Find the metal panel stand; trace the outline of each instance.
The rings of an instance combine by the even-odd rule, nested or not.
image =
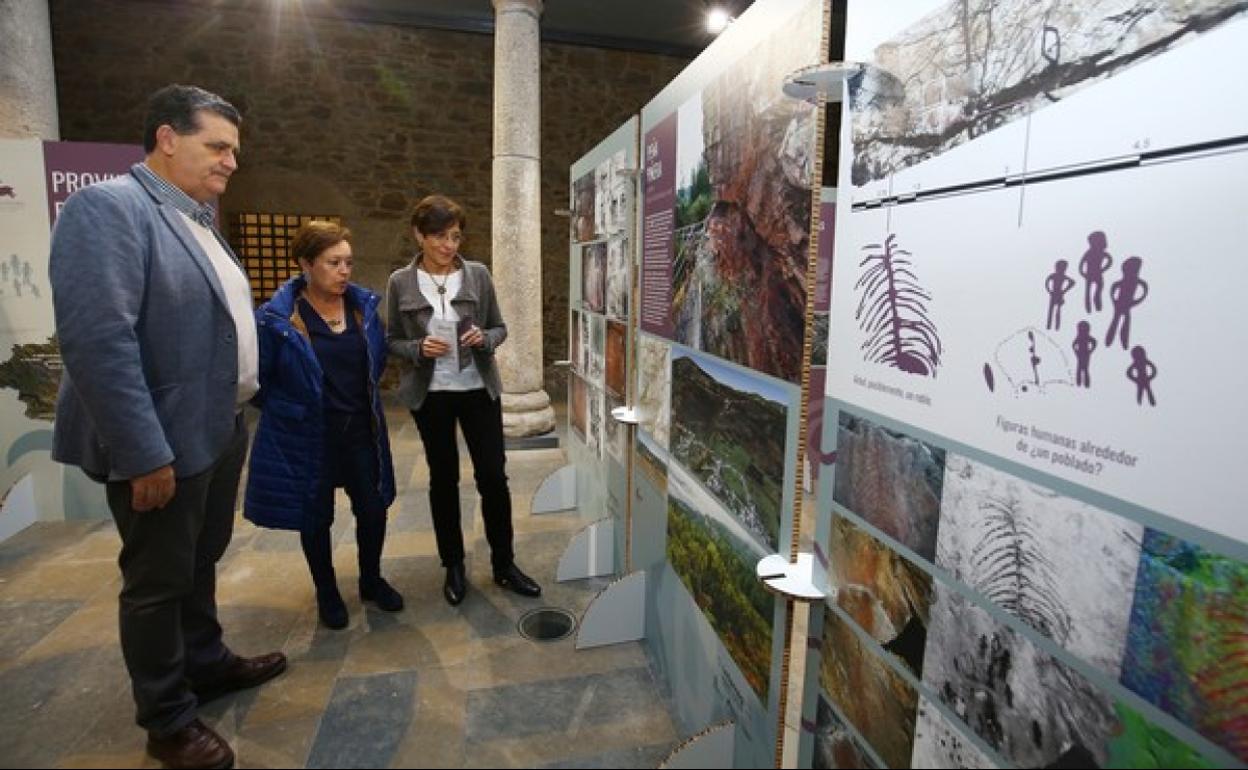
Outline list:
[[[557,569],[556,581],[561,582],[608,575],[615,573],[614,554],[615,523],[613,518],[607,517],[591,523],[577,532],[569,543],[560,559]]]
[[[576,650],[640,640],[645,636],[645,572],[632,573],[609,585],[592,600],[581,621],[576,640]]]
[[[576,468],[571,463],[554,471],[545,478],[533,495],[530,511],[534,515],[572,510],[577,507]]]

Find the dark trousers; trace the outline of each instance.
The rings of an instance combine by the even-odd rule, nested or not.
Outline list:
[[[353,414],[325,412],[325,446],[320,484],[318,488],[314,510],[308,525],[301,532],[301,542],[314,584],[320,593],[336,589],[336,579],[332,559],[331,525],[334,519],[334,495],[336,487],[344,487],[350,499],[356,520],[356,535],[361,585],[372,585],[380,576],[380,559],[386,531],[386,508],[379,490],[380,459],[369,413]]]
[[[422,440],[430,474],[429,497],[439,553],[443,565],[447,567],[463,562],[464,554],[459,493],[459,457],[455,429],[457,422],[462,431],[472,460],[476,485],[481,498],[486,537],[491,549],[491,561],[495,571],[509,567],[513,562],[511,502],[505,469],[505,451],[500,400],[491,398],[485,389],[468,391],[436,391],[428,393],[419,410],[412,412]]]
[[[240,415],[229,445],[212,467],[194,476],[177,479],[174,498],[163,508],[137,513],[131,506],[131,489],[129,481],[109,482],[106,486],[108,503],[123,542],[119,562],[124,580],[119,603],[120,640],[137,707],[137,724],[160,735],[178,730],[195,718],[197,702],[187,681],[207,679],[233,656],[223,641],[215,601],[216,565],[231,540],[240,476],[246,454],[247,430]]]

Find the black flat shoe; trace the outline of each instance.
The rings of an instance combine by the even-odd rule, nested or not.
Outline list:
[[[386,582],[386,578],[378,578],[370,584],[365,585],[362,579],[359,583],[359,598],[364,602],[372,602],[377,605],[377,609],[386,610],[387,613],[396,613],[403,608],[403,594],[397,592],[392,585]]]
[[[379,577],[367,584],[362,580],[359,585],[360,600],[374,602],[379,609],[388,612],[398,612],[404,608],[404,602],[401,594],[391,586],[383,579]]]
[[[347,608],[340,593],[335,589],[331,592],[317,592],[317,597],[318,612],[321,622],[327,627],[334,630],[340,630],[347,627],[349,618]]]
[[[513,563],[506,568],[494,571],[494,579],[495,583],[520,595],[528,597],[536,597],[541,595],[541,588],[536,582],[526,575]]]
[[[467,589],[467,582],[464,567],[462,563],[447,567],[447,572],[443,590],[446,601],[453,606],[459,605],[465,597]]]

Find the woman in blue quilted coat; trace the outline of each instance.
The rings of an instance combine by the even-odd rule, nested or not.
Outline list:
[[[349,230],[329,221],[306,222],[291,239],[290,255],[304,271],[281,286],[270,301],[256,310],[260,348],[260,392],[254,400],[262,412],[252,449],[245,500],[245,517],[262,527],[297,530],[316,590],[319,617],[326,626],[339,630],[348,624],[348,610],[336,583],[331,543],[335,487],[345,487],[356,519],[360,598],[392,613],[403,609],[403,597],[380,576],[380,559],[385,537],[387,510],[395,497],[394,473],[378,384],[386,359],[385,333],[378,312],[380,297],[367,289],[349,282],[353,264]]]

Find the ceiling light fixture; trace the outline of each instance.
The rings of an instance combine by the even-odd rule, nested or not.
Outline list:
[[[724,8],[716,6],[708,10],[707,17],[707,31],[713,34],[717,34],[723,31],[734,18]]]

